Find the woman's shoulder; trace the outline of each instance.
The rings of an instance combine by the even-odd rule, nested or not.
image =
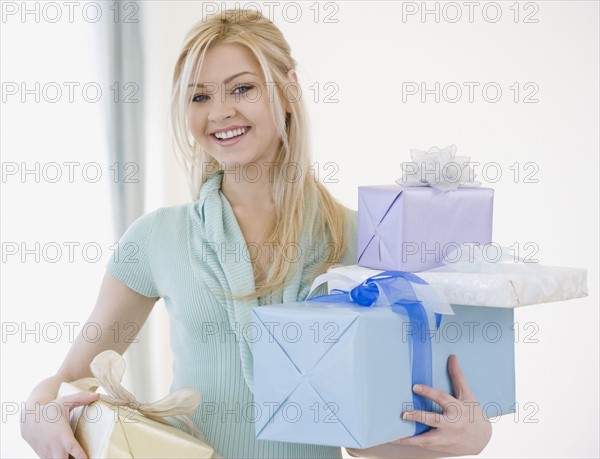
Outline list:
[[[358,213],[356,210],[344,207],[345,213],[345,228],[349,235],[353,235],[357,232],[358,217]]]
[[[345,208],[347,217],[349,224],[356,225],[358,217],[358,211],[353,209],[347,208]]]
[[[148,220],[154,220],[156,223],[166,221],[177,223],[186,219],[191,207],[193,207],[196,203],[192,202],[188,203],[159,207],[142,215],[140,218],[144,218]]]
[[[190,203],[168,206],[159,207],[142,215],[132,222],[127,231],[140,231],[154,234],[159,233],[163,235],[170,232],[177,232],[186,227],[188,215],[191,207],[193,207],[194,203]]]
[[[357,252],[357,248],[358,212],[352,209],[346,208],[346,220],[347,218],[346,228],[347,234],[346,232],[347,248],[345,254],[341,261],[341,265],[347,265],[356,263]]]

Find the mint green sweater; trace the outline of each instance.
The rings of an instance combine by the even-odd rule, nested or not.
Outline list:
[[[306,254],[301,275],[286,284],[283,292],[253,301],[236,301],[226,297],[225,290],[239,295],[254,291],[254,274],[244,239],[230,204],[220,190],[222,174],[215,174],[202,186],[199,200],[189,204],[162,208],[141,217],[130,226],[119,242],[122,253],[130,256],[108,261],[107,268],[114,276],[133,290],[145,296],[163,298],[170,317],[171,344],[174,357],[172,391],[184,386],[191,386],[203,393],[203,401],[192,418],[201,428],[210,444],[227,459],[248,458],[341,458],[341,448],[313,445],[259,440],[255,438],[254,421],[260,416],[267,416],[269,407],[256,407],[253,397],[252,349],[245,337],[251,338],[251,308],[261,305],[305,300],[318,262],[326,256],[325,242],[307,244],[307,236],[300,243],[300,250],[290,257]],[[349,247],[342,264],[353,264],[356,258],[355,211],[349,211]],[[264,249],[260,256],[268,256]]]

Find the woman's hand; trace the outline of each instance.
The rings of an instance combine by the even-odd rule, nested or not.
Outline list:
[[[415,385],[413,390],[417,393],[438,403],[443,409],[443,414],[423,411],[408,411],[403,413],[403,419],[420,422],[432,427],[430,431],[414,436],[408,437],[391,442],[392,444],[417,446],[431,450],[458,455],[467,455],[478,454],[485,448],[491,437],[492,428],[487,418],[482,411],[476,398],[470,389],[459,365],[456,355],[450,355],[448,362],[448,370],[456,397],[434,388],[422,385]]]
[[[70,425],[70,411],[75,407],[89,404],[97,400],[99,393],[87,393],[81,392],[57,398],[48,404],[60,410],[60,419],[59,414],[44,405],[37,405],[36,409],[39,414],[35,416],[29,414],[21,425],[21,435],[41,458],[67,459],[71,456],[77,459],[87,459],[85,452],[76,440]],[[52,419],[46,419],[44,415],[47,411],[52,413]]]

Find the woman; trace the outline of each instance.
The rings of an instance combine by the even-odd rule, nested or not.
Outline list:
[[[244,332],[253,306],[306,299],[311,281],[333,263],[352,264],[355,259],[355,213],[343,208],[310,173],[306,115],[289,46],[275,25],[254,11],[229,10],[197,24],[188,34],[174,71],[171,114],[175,140],[183,153],[195,200],[190,204],[159,209],[136,220],[120,240],[120,247],[135,247],[134,260],[109,261],[97,303],[89,319],[107,330],[114,322],[143,324],[157,299],[163,297],[170,316],[174,377],[171,390],[190,385],[202,392],[204,401],[193,417],[215,449],[226,458],[341,458],[341,448],[255,440],[252,416],[247,413],[253,402],[252,353]],[[405,417],[437,427],[429,433],[365,450],[348,450],[351,455],[377,457],[421,455],[472,454],[481,451],[491,436],[491,427],[479,409],[462,402],[475,401],[453,357],[448,364],[457,397],[422,386],[421,394],[462,413],[451,415],[452,423],[433,413],[404,413]],[[22,435],[41,457],[86,457],[68,425],[68,408],[96,401],[98,395],[80,394],[56,399],[65,408],[61,422],[23,422]],[[56,374],[38,384],[26,402],[31,405],[53,402],[61,381],[70,381],[90,375],[89,362],[100,352],[109,348],[123,354],[129,344],[105,339],[91,344],[79,336]]]

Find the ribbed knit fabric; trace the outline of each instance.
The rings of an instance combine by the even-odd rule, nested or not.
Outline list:
[[[172,391],[185,386],[193,387],[203,393],[203,401],[193,417],[212,446],[227,459],[248,458],[341,458],[341,449],[336,447],[256,440],[254,422],[262,416],[268,416],[269,407],[259,407],[254,402],[252,391],[253,377],[251,345],[244,339],[252,336],[250,309],[260,305],[304,300],[315,275],[314,267],[327,255],[325,242],[308,246],[307,234],[300,243],[300,252],[307,255],[302,262],[302,274],[286,285],[283,292],[257,301],[233,301],[223,292],[230,291],[237,296],[254,290],[254,275],[244,239],[232,209],[220,189],[222,174],[214,174],[202,187],[199,200],[190,204],[162,208],[141,217],[130,226],[119,242],[121,252],[127,256],[110,260],[106,268],[118,279],[135,291],[146,296],[163,298],[170,317],[171,344],[174,356]],[[349,211],[350,247],[342,263],[351,265],[356,259],[355,211]]]

